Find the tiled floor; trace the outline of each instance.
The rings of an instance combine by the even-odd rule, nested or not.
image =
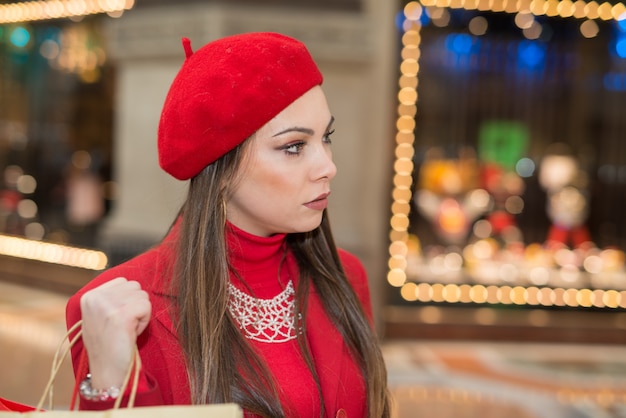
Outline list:
[[[55,293],[22,287],[0,281],[0,397],[32,405],[37,405],[48,382],[54,355],[65,336],[64,308],[67,297]],[[66,360],[58,374],[53,388],[54,405],[59,408],[66,408],[70,399],[65,394],[70,393],[74,381],[69,359]]]
[[[428,417],[433,418],[604,418],[626,417],[626,346],[591,346],[569,345],[443,342],[431,341],[386,341],[382,347],[388,365],[393,401],[394,418]],[[0,397],[32,405],[38,404],[50,372],[53,356],[65,335],[64,308],[67,296],[0,282]],[[63,364],[54,387],[54,407],[60,410],[67,407],[73,384],[71,368],[68,361]]]

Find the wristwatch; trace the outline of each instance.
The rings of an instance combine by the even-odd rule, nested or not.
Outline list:
[[[117,399],[120,395],[121,389],[118,387],[113,386],[105,389],[93,389],[91,382],[91,374],[87,374],[86,378],[80,383],[79,388],[79,393],[82,398],[86,400],[93,401],[98,401],[102,402]]]

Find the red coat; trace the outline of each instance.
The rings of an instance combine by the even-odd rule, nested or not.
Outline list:
[[[67,307],[67,318],[68,328],[81,318],[79,299],[84,292],[114,278],[122,276],[139,282],[148,293],[152,304],[152,318],[147,328],[137,339],[143,366],[135,406],[145,406],[190,403],[190,392],[183,354],[169,312],[169,307],[175,298],[164,284],[166,271],[171,271],[174,255],[175,233],[170,233],[161,244],[125,263],[105,271],[89,283],[69,300]],[[307,335],[316,369],[320,378],[327,417],[366,417],[366,397],[364,380],[341,337],[326,315],[317,294],[312,291],[307,316]],[[365,270],[357,258],[350,253],[340,250],[340,256],[345,270],[370,320],[372,316],[368,284]],[[112,407],[112,402],[89,402],[81,399],[80,409],[107,409]],[[71,352],[76,371],[84,350],[80,341]],[[298,393],[298,382],[292,372],[284,381],[292,393]],[[85,376],[76,376],[79,380]]]

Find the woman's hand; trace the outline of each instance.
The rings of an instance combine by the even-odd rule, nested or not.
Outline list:
[[[92,385],[94,388],[101,389],[121,386],[132,360],[133,352],[137,337],[144,331],[150,319],[151,311],[151,305],[148,295],[136,281],[130,281],[123,277],[119,277],[85,293],[80,300],[82,319],[83,342],[88,354]]]

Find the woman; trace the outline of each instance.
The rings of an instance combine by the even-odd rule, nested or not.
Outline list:
[[[366,273],[356,257],[335,247],[325,210],[330,192],[330,180],[337,174],[330,150],[333,119],[321,87],[322,76],[302,42],[276,33],[253,33],[222,38],[193,53],[188,39],[183,42],[187,57],[166,98],[160,122],[158,144],[160,167],[180,180],[190,179],[188,196],[174,225],[161,243],[140,256],[102,273],[69,300],[67,310],[68,327],[82,318],[83,339],[72,351],[83,409],[109,409],[118,395],[136,343],[143,362],[135,405],[192,404],[235,402],[242,406],[247,417],[389,417],[385,367],[373,328]]]

